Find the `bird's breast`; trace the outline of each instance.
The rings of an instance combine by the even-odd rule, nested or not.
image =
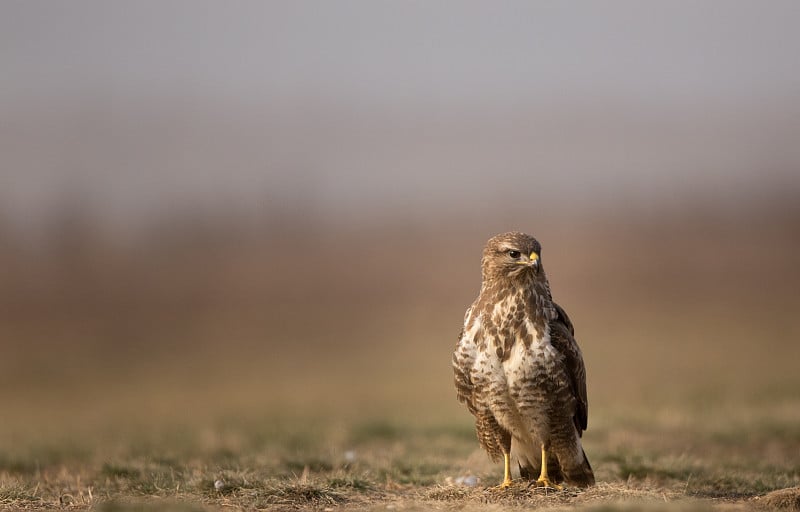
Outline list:
[[[540,372],[546,372],[558,363],[559,355],[550,342],[549,331],[538,335],[533,335],[531,343],[514,343],[502,364],[504,371],[509,383],[522,379],[527,380]]]

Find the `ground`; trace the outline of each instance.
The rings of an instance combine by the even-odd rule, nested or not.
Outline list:
[[[479,447],[468,419],[428,425],[424,421],[340,419],[332,423],[324,417],[219,419],[201,426],[181,425],[86,431],[78,437],[54,438],[3,454],[0,460],[0,507],[11,509],[58,508],[116,510],[131,507],[234,510],[343,510],[485,510],[538,508],[560,510],[607,510],[625,506],[652,510],[691,509],[748,510],[754,507],[794,510],[800,493],[769,497],[770,492],[800,485],[800,403],[787,401],[778,405],[718,409],[693,406],[631,415],[597,416],[586,436],[586,450],[597,473],[598,485],[588,490],[569,489],[558,491],[530,488],[522,483],[504,491],[491,488],[502,480],[502,465],[490,463]],[[466,476],[478,477],[475,487],[461,484]]]

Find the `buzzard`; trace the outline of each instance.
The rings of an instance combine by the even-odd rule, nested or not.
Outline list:
[[[453,358],[457,397],[475,417],[478,440],[494,462],[504,458],[504,480],[500,488],[511,486],[510,456],[513,445],[522,477],[531,480],[538,475],[535,485],[561,489],[561,483],[573,486],[586,487],[594,484],[594,474],[581,444],[582,433],[587,427],[587,400],[585,368],[581,352],[575,340],[573,326],[565,311],[553,301],[541,260],[541,246],[533,236],[518,232],[510,232],[491,237],[484,249],[482,259],[482,285],[478,297],[466,312],[464,324]]]

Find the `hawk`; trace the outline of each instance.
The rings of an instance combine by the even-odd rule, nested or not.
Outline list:
[[[541,246],[534,237],[520,232],[510,232],[495,236],[487,242],[482,255],[482,285],[478,297],[466,312],[464,323],[453,357],[457,397],[475,417],[478,441],[494,462],[504,459],[504,480],[500,488],[511,486],[510,458],[512,443],[522,477],[531,480],[538,474],[535,485],[560,489],[562,483],[573,486],[586,487],[594,484],[594,474],[581,444],[582,433],[587,427],[587,400],[585,368],[581,352],[575,340],[573,326],[564,309],[553,301],[541,260]]]

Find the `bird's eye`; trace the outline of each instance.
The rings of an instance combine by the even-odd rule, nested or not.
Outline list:
[[[515,250],[511,250],[507,252],[509,256],[514,259],[518,259],[521,255],[520,251]]]

